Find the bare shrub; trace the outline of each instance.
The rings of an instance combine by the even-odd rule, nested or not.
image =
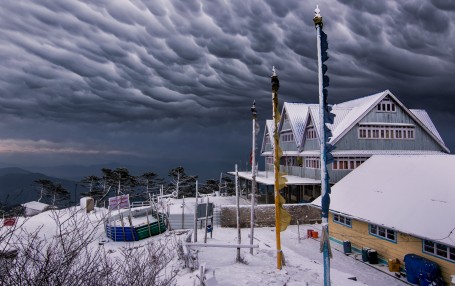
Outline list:
[[[0,279],[3,285],[158,285],[162,286],[174,284],[176,272],[167,268],[174,256],[173,246],[167,244],[154,241],[141,247],[121,249],[120,253],[109,254],[99,242],[100,236],[104,236],[104,219],[101,217],[95,220],[90,220],[86,214],[74,208],[57,211],[48,212],[52,218],[52,227],[45,225],[28,233],[25,228],[17,227],[9,231],[1,231],[0,244],[3,249],[13,249],[17,251],[17,255],[12,258],[0,258]],[[55,233],[45,233],[49,229],[55,228]]]

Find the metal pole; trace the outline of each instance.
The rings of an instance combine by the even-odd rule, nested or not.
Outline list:
[[[196,188],[195,201],[195,205],[194,222],[194,242],[197,242],[197,220],[198,202],[198,182],[196,179]]]
[[[330,202],[328,191],[328,186],[326,160],[326,146],[327,138],[324,130],[325,124],[324,108],[325,96],[323,90],[323,80],[322,61],[321,34],[323,23],[318,6],[315,10],[314,22],[316,27],[317,35],[318,72],[319,107],[320,131],[320,138],[321,182],[322,214],[322,232],[328,236],[329,232],[328,225],[328,212],[323,209],[328,209]],[[328,243],[323,240],[323,254],[324,276],[324,286],[330,286],[330,261]]]
[[[251,215],[250,219],[251,227],[250,225],[251,230],[250,235],[250,242],[251,246],[253,244],[254,236],[254,224],[255,206],[256,184],[256,130],[256,122],[257,114],[255,104],[255,100],[252,107],[251,108],[253,120],[252,121],[252,161],[251,159],[252,167],[252,186],[251,191],[252,189],[251,196]],[[253,248],[250,248],[250,254],[253,255]]]
[[[184,229],[184,215],[185,201],[184,203],[185,196],[183,196],[182,199],[182,229]]]
[[[236,163],[235,168],[235,180],[236,200],[236,209],[237,229],[237,233],[238,235],[237,240],[237,244],[240,245],[241,243],[241,238],[240,223],[240,219],[239,200],[239,195],[238,176],[238,168]],[[236,262],[240,262],[241,261],[240,252],[240,248],[237,248],[237,251]]]
[[[282,266],[282,254],[281,245],[280,228],[281,230],[280,221],[281,221],[279,205],[279,156],[279,138],[277,122],[278,122],[278,96],[279,82],[278,77],[276,74],[275,68],[273,68],[272,81],[272,89],[273,109],[274,131],[273,139],[274,141],[274,187],[275,209],[276,242],[277,260],[277,269],[281,270]]]
[[[207,196],[206,208],[205,223],[205,230],[204,243],[208,242],[207,241],[207,235],[208,219],[208,213],[209,201],[209,197]]]

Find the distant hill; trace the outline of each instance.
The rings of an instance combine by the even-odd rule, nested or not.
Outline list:
[[[64,179],[48,176],[44,174],[31,172],[27,170],[19,168],[0,168],[0,203],[5,206],[11,206],[38,199],[40,195],[39,188],[35,181],[41,179],[47,179],[55,183],[59,183],[67,189],[71,195],[71,201],[74,201],[75,196],[74,192],[76,191],[76,198],[79,199],[80,193],[87,190],[78,184],[76,188],[77,181]]]

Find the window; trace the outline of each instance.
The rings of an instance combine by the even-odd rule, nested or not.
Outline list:
[[[335,170],[352,170],[358,167],[369,158],[363,158],[365,157],[359,158],[354,157],[352,158],[336,158],[332,164],[332,169]]]
[[[312,127],[308,127],[306,133],[306,139],[308,140],[315,139],[317,138],[316,131],[314,128],[315,127],[310,126]]]
[[[375,124],[360,124],[358,130],[358,139],[386,139],[415,140],[415,126],[411,125],[391,125],[383,124],[385,125]]]
[[[388,98],[384,98],[377,106],[377,111],[380,112],[395,112],[396,110],[396,108],[395,103]]]
[[[266,163],[269,164],[273,164],[273,157],[266,157]]]
[[[307,168],[316,169],[320,169],[320,158],[312,157],[308,157],[310,158],[305,158],[305,167]]]
[[[270,138],[271,137],[267,134],[265,138],[265,144],[271,144]]]
[[[346,226],[352,227],[351,218],[341,215],[337,214],[333,214],[333,221]]]
[[[372,224],[369,225],[369,230],[371,235],[375,236],[391,241],[396,242],[396,231],[380,226]]]
[[[423,252],[454,262],[455,262],[455,247],[451,247],[432,241],[428,240],[424,240],[423,243]]]
[[[293,134],[289,132],[287,133],[282,133],[281,136],[281,141],[284,142],[292,142],[294,139]]]

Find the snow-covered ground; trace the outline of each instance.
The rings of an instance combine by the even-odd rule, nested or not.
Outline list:
[[[254,249],[254,255],[250,254],[248,248],[241,248],[241,256],[245,263],[235,263],[237,248],[205,247],[199,247],[199,264],[206,264],[206,276],[213,285],[323,285],[323,274],[322,255],[319,251],[319,240],[304,238],[308,228],[319,230],[320,225],[308,225],[300,226],[301,241],[299,243],[297,226],[291,225],[287,230],[281,233],[281,241],[286,263],[282,270],[276,270],[275,228],[255,228],[255,243],[260,247]],[[386,266],[380,266],[375,268],[337,250],[340,246],[333,244],[333,258],[331,262],[331,275],[332,285],[407,285],[389,274]],[[103,242],[103,247],[109,255],[115,255],[123,248],[135,248],[157,240],[168,242],[177,238],[185,238],[181,231],[174,233],[168,232],[137,242],[109,242],[105,235],[102,220],[108,212],[104,209],[98,209],[88,214],[81,212],[77,214],[78,220],[89,219],[91,228],[95,231],[95,238],[90,247],[98,247],[99,243]],[[56,214],[49,211],[28,219],[21,227],[29,232],[39,229],[41,235],[47,237],[57,234],[57,229],[52,218]],[[208,236],[207,244],[237,244],[237,230],[233,228],[222,228],[215,226],[213,230],[213,237]],[[182,269],[183,261],[175,259],[169,267],[180,269],[176,278],[176,285],[196,285],[198,270]],[[242,229],[241,234],[242,244],[248,244],[250,229]],[[198,242],[203,242],[204,230],[198,230]],[[69,214],[68,210],[58,211],[62,220]],[[222,202],[228,204],[232,204],[232,199]],[[175,201],[174,206],[178,206],[181,202]],[[180,207],[170,208],[179,211]],[[355,277],[356,281],[349,279]]]
[[[208,278],[212,278],[214,272],[215,279],[219,285],[323,285],[323,274],[322,255],[319,251],[319,240],[302,238],[308,228],[315,229],[320,229],[319,225],[300,226],[301,240],[299,244],[297,226],[289,226],[287,230],[281,233],[282,250],[285,256],[286,265],[280,271],[276,269],[275,228],[255,228],[255,243],[260,246],[254,250],[254,254],[250,256],[249,249],[241,248],[241,257],[245,260],[246,264],[235,263],[236,253],[236,248],[200,247],[199,258],[200,263],[206,263]],[[331,279],[332,285],[370,285],[374,286],[395,285],[404,285],[408,284],[386,273],[358,260],[353,256],[347,256],[338,250],[339,246],[332,244],[333,250],[333,258],[331,262]],[[213,238],[207,238],[207,244],[220,244],[224,243],[237,244],[237,230],[232,228],[214,228],[213,233]],[[178,276],[177,285],[191,285],[197,279],[198,271]],[[241,229],[242,244],[248,244],[250,229]],[[202,241],[204,230],[198,230],[198,242]],[[387,266],[376,266],[387,272]],[[357,281],[348,279],[356,276]]]

